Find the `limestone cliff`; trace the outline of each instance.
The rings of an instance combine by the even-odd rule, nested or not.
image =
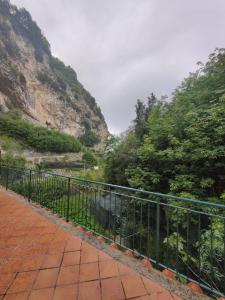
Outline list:
[[[18,9],[7,0],[0,0],[0,111],[6,111],[14,109],[20,110],[24,117],[44,126],[51,127],[74,136],[80,136],[86,133],[94,132],[102,142],[106,139],[108,134],[107,126],[100,109],[96,103],[95,99],[84,88],[78,80],[75,71],[70,67],[65,65],[58,59],[52,56],[49,43],[37,25],[32,19],[29,13],[24,9]]]

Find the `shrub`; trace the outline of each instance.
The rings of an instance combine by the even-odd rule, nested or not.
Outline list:
[[[15,156],[12,156],[12,155],[8,153],[9,154],[7,154],[3,156],[2,156],[1,160],[1,164],[3,165],[7,165],[11,166],[18,167],[22,168],[26,166],[27,162],[27,161],[24,157],[19,155]]]
[[[35,149],[42,152],[46,151],[53,152],[61,153],[66,152],[79,152],[81,149],[81,145],[79,141],[75,138],[69,135],[52,130],[48,130],[47,128],[41,127],[36,126],[29,122],[22,119],[18,116],[14,114],[10,113],[0,114],[0,133],[12,137],[21,141],[26,145]]]
[[[86,130],[84,134],[79,138],[80,142],[87,147],[92,147],[97,144],[99,143],[99,139],[95,133],[88,129],[89,130]]]
[[[82,158],[84,162],[85,161],[87,164],[92,165],[96,165],[97,163],[97,159],[93,153],[89,150],[88,150],[83,154]]]

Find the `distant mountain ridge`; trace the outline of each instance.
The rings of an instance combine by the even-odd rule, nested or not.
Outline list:
[[[95,100],[77,79],[76,72],[69,66],[65,66],[63,62],[52,56],[49,43],[42,33],[40,29],[29,14],[24,8],[20,9],[13,5],[7,0],[0,0],[0,111],[18,110],[22,112],[23,116],[40,125],[50,127],[77,137],[87,134],[93,133],[102,142],[106,141],[108,134],[108,129],[102,113]]]

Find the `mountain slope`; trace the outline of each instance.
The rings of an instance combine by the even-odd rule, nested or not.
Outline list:
[[[70,67],[65,65],[58,59],[52,56],[49,44],[39,28],[25,9],[18,9],[7,0],[0,0],[0,111],[18,110],[22,112],[23,116],[35,123],[55,129],[76,136],[88,135],[90,132],[97,136],[100,141],[104,142],[108,135],[108,129],[100,109],[97,105],[95,99],[84,88],[78,80],[75,71]]]

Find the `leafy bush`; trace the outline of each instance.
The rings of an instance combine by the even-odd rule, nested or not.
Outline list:
[[[85,161],[87,164],[92,165],[96,165],[97,163],[97,159],[93,153],[89,150],[88,150],[83,154],[82,158],[84,162]]]
[[[53,152],[61,153],[66,152],[79,152],[81,149],[81,145],[79,141],[75,138],[66,134],[60,133],[54,130],[48,130],[47,128],[41,127],[36,126],[29,122],[24,120],[17,116],[11,113],[0,114],[0,132],[5,135],[12,137],[21,141],[26,145],[35,149],[42,152],[46,151]]]
[[[8,151],[21,151],[23,148],[23,144],[11,137],[6,136],[2,135],[4,136],[0,136],[0,145],[3,150]]]
[[[90,130],[86,130],[84,134],[79,138],[80,142],[87,147],[92,147],[97,144],[99,143],[99,139],[95,133]]]
[[[24,157],[19,155],[15,156],[13,156],[8,153],[9,154],[7,154],[3,156],[2,156],[1,160],[1,164],[6,165],[17,167],[20,167],[21,168],[26,166],[27,162],[27,161]]]

